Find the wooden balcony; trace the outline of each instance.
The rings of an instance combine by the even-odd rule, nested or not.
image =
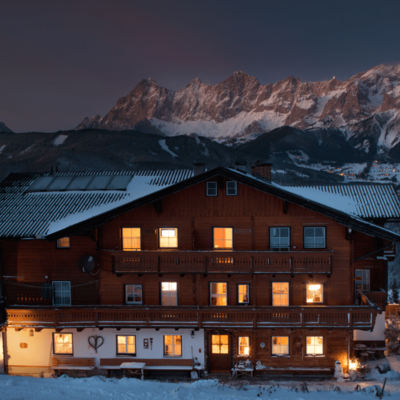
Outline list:
[[[374,304],[379,307],[381,308],[386,306],[387,298],[387,292],[382,290],[380,291],[369,291],[362,293],[360,291],[361,303],[363,305],[369,305]]]
[[[170,252],[156,251],[130,252],[114,251],[105,253],[111,254],[113,272],[117,274],[136,273],[140,274],[153,273],[165,274],[170,273],[197,273],[202,274],[225,273],[242,273],[257,274],[280,273],[297,274],[301,273],[320,274],[332,274],[333,252],[328,251],[320,252],[239,252],[229,251],[225,252],[205,251],[174,251]]]
[[[261,307],[256,309],[239,307],[209,307],[202,309],[187,307],[166,308],[158,307],[109,307],[62,309],[48,308],[26,309],[7,309],[8,326],[19,329],[25,327],[65,329],[64,328],[112,327],[157,328],[167,327],[180,328],[253,328],[322,328],[373,329],[378,311],[375,307],[363,306],[310,307],[306,306],[278,307]]]

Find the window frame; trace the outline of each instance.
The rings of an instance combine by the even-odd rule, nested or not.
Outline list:
[[[218,182],[216,181],[207,181],[206,184],[206,196],[209,197],[218,197]],[[209,184],[210,183],[215,183],[216,187],[216,194],[214,195],[210,195],[208,191],[209,187],[208,188]]]
[[[159,227],[158,230],[158,245],[159,249],[178,249],[179,247],[179,228],[177,227],[169,226],[165,226],[163,227]],[[172,229],[176,230],[176,239],[177,243],[176,247],[162,247],[161,244],[161,230],[164,229],[168,229],[172,230]]]
[[[160,304],[161,306],[170,307],[175,307],[179,305],[179,288],[178,281],[160,281]],[[162,284],[165,283],[175,283],[176,285],[176,305],[170,305],[172,304],[164,305],[162,300],[163,295]]]
[[[176,358],[183,357],[183,335],[170,334],[166,333],[167,334],[163,334],[163,356],[169,358]],[[174,338],[176,336],[179,336],[181,339],[181,354],[179,355],[171,355],[165,354],[165,337],[167,336],[171,336]],[[173,338],[173,347],[173,348],[175,352],[175,345],[174,340]]]
[[[72,290],[71,281],[61,280],[56,280],[51,282],[52,284],[52,305],[55,306],[59,307],[70,306],[72,305]],[[68,282],[69,284],[69,295],[70,293],[69,300],[70,300],[69,304],[56,304],[55,301],[55,296],[54,283],[61,283]]]
[[[144,304],[143,297],[143,285],[141,284],[125,284],[124,287],[124,294],[125,304],[130,305],[142,305]],[[141,302],[128,302],[127,297],[127,286],[140,286],[141,288]]]
[[[291,247],[291,226],[270,226],[269,229],[269,247],[270,251],[284,251],[284,250],[281,249],[287,249],[286,251],[290,251]],[[289,233],[288,240],[289,238],[289,243],[287,247],[275,247],[271,246],[271,237],[272,239],[271,230],[274,229],[280,229],[283,228],[289,229]],[[278,250],[273,250],[273,249],[277,249]]]
[[[231,181],[226,181],[226,191],[225,189],[226,196],[238,196],[238,186],[237,181],[233,181],[233,180]],[[234,183],[235,185],[235,194],[228,194],[228,184],[230,183]]]
[[[212,236],[213,246],[213,250],[220,251],[220,250],[223,251],[228,250],[226,251],[233,250],[234,250],[234,227],[232,226],[213,226],[212,229]],[[221,248],[216,248],[215,245],[215,229],[231,229],[232,231],[232,247],[230,248],[225,248],[227,247]]]
[[[280,336],[275,335],[271,336],[271,357],[290,357],[290,336]],[[274,353],[273,350],[273,339],[276,338],[281,338],[283,337],[287,337],[288,339],[288,343],[287,348],[288,346],[288,350],[287,354],[278,353]],[[282,346],[281,344],[280,346]]]
[[[120,235],[121,247],[122,251],[142,251],[142,228],[138,226],[122,226],[120,230]],[[128,249],[130,250],[124,250],[123,241],[123,229],[139,229],[140,233],[140,248],[137,250]]]
[[[116,340],[116,356],[124,356],[128,355],[136,357],[137,355],[137,344],[136,335],[128,334],[124,335],[118,334],[115,336]],[[127,353],[129,352],[124,353],[120,353],[118,349],[118,337],[121,337],[119,336],[124,337],[132,336],[136,339],[134,339],[135,345],[135,353]],[[127,343],[124,345],[127,346]]]
[[[52,333],[53,343],[53,355],[72,356],[74,356],[74,343],[73,332],[54,332]],[[72,346],[72,353],[56,353],[55,350],[55,336],[56,334],[61,335],[67,334],[71,334],[72,338],[71,344]]]
[[[308,305],[312,305],[314,304],[318,305],[326,303],[325,302],[325,286],[323,282],[310,282],[306,283],[306,299],[305,303]],[[320,302],[307,302],[308,294],[308,286],[310,286],[311,285],[321,285],[322,289],[322,301]]]
[[[228,282],[222,281],[209,281],[209,302],[210,306],[217,307],[226,307],[229,306],[229,287]],[[226,284],[226,304],[225,306],[223,305],[217,306],[219,305],[212,305],[211,296],[212,296],[211,287],[212,284],[216,284],[218,283],[222,283]]]
[[[251,357],[251,340],[250,336],[242,335],[238,336],[237,337],[237,356],[240,357]],[[240,353],[240,338],[242,338],[243,337],[248,338],[249,355],[248,353],[248,355]]]
[[[288,281],[273,281],[271,285],[271,294],[272,298],[271,305],[274,307],[289,307],[290,305],[290,282]],[[288,292],[287,296],[288,300],[288,304],[286,305],[274,305],[274,287],[273,289],[274,284],[279,284],[277,283],[281,284],[283,283],[287,283],[288,285]],[[281,298],[282,295],[283,294],[279,294]]]
[[[67,250],[71,248],[71,239],[68,235],[68,237],[63,237],[56,240],[56,249],[61,250]],[[68,238],[68,246],[59,246],[59,240],[64,239],[65,239]]]
[[[211,333],[208,337],[210,343],[209,344],[211,352],[211,354],[226,355],[227,355],[231,354],[232,348],[231,349],[232,343],[230,339],[230,335],[227,333],[225,334],[224,332],[223,334],[219,333]],[[228,350],[226,353],[218,352],[219,353],[214,353],[213,351],[213,347],[214,345],[212,340],[213,338],[213,336],[227,336],[228,340],[227,346]],[[220,343],[222,342],[220,340],[218,345],[220,350],[221,350],[221,347],[225,345]]]
[[[237,304],[240,305],[249,305],[250,303],[250,295],[251,297],[250,290],[250,284],[248,283],[237,283]],[[239,286],[242,286],[240,285],[244,285],[248,286],[248,302],[240,302],[239,299]]]
[[[306,249],[326,249],[327,247],[327,226],[317,226],[312,225],[308,226],[303,226],[303,248]],[[323,228],[324,230],[324,246],[322,247],[307,247],[305,243],[305,229],[307,229],[308,228]],[[315,236],[314,237],[315,239]]]
[[[323,335],[319,335],[315,336],[307,335],[305,338],[305,356],[308,357],[320,357],[325,356],[325,338]],[[308,353],[307,337],[308,338],[310,337],[321,337],[322,339],[322,354]]]
[[[358,268],[354,269],[354,300],[356,305],[359,305],[360,301],[360,299],[358,295],[358,291],[356,287],[357,286],[357,282],[362,282],[361,285],[363,286],[362,290],[365,291],[370,291],[371,285],[371,272],[372,267],[368,268],[364,267],[365,268]],[[364,284],[365,280],[364,279],[358,280],[356,278],[356,273],[357,271],[361,271],[364,276],[364,272],[368,271],[368,290],[366,287],[364,290]]]

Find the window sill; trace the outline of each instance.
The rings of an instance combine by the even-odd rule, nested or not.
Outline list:
[[[290,354],[286,355],[272,354],[271,353],[271,357],[282,358],[290,358]]]
[[[323,358],[326,356],[324,355],[308,355],[310,354],[306,355],[306,357],[311,358]]]

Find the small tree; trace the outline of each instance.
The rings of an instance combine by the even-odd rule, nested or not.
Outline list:
[[[400,318],[398,314],[393,314],[386,319],[385,330],[384,332],[386,340],[386,346],[389,354],[399,354],[400,346]]]
[[[398,304],[399,300],[399,290],[396,278],[394,278],[391,286],[392,296],[392,302]]]

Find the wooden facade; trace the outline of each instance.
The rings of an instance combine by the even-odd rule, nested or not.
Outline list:
[[[352,229],[319,212],[263,192],[249,185],[237,183],[237,196],[226,196],[226,177],[219,176],[207,179],[218,183],[218,196],[206,196],[207,180],[182,189],[161,199],[115,216],[94,228],[90,227],[71,237],[69,248],[58,249],[54,241],[41,240],[5,240],[1,242],[1,263],[8,332],[24,329],[53,329],[59,332],[94,328],[99,331],[112,328],[161,329],[166,328],[204,330],[205,368],[211,371],[229,371],[238,361],[248,358],[262,366],[258,373],[286,374],[290,371],[331,375],[336,360],[340,360],[346,371],[351,355],[353,329],[373,330],[376,316],[386,303],[387,262],[382,250],[389,242]],[[71,306],[55,307],[51,298],[43,298],[43,283],[68,280],[71,287]],[[326,245],[322,248],[305,248],[303,229],[307,227],[325,227]],[[290,227],[290,248],[278,252],[270,246],[270,228]],[[227,250],[214,249],[213,232],[214,227],[232,227],[234,248]],[[140,251],[124,251],[121,234],[124,227],[140,228]],[[211,335],[227,335],[229,339],[229,355],[218,359],[211,351]],[[278,282],[289,283],[288,306],[273,306],[272,285]],[[226,283],[226,306],[212,306],[210,299],[210,285],[215,282]],[[177,248],[160,250],[160,228],[174,228],[178,231]],[[177,306],[162,306],[161,283],[172,282],[177,284]],[[355,289],[355,270],[369,270],[370,288],[360,296]],[[289,354],[283,357],[272,355],[272,337],[289,337]],[[142,285],[142,304],[126,304],[126,285]],[[317,304],[307,303],[307,284],[323,285],[323,300]],[[307,337],[323,337],[323,351],[321,355],[307,354]],[[94,257],[97,267],[89,274],[78,269],[79,260],[86,255]],[[247,358],[238,354],[238,337],[248,337],[250,350]],[[238,284],[249,287],[249,301],[245,304],[238,304]]]

